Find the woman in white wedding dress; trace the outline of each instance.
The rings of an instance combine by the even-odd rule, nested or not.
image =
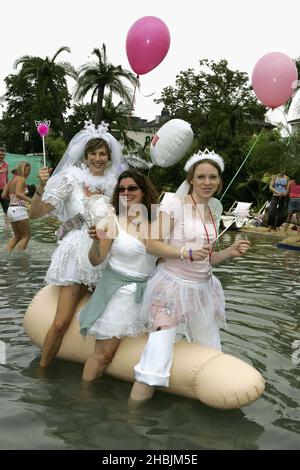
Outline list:
[[[121,147],[114,137],[107,131],[107,127],[103,122],[97,129],[92,123],[87,123],[85,129],[77,134],[71,141],[65,153],[50,179],[48,167],[42,168],[39,173],[40,183],[33,197],[30,212],[30,218],[38,218],[50,213],[58,218],[62,224],[57,232],[59,243],[54,253],[46,277],[46,283],[60,286],[57,308],[54,320],[45,338],[40,363],[40,367],[44,368],[48,366],[58,352],[65,333],[70,325],[78,303],[88,288],[94,287],[101,275],[104,265],[92,266],[88,259],[88,252],[92,242],[88,234],[88,228],[94,221],[96,204],[94,199],[98,200],[98,216],[107,215],[108,209],[107,203],[115,186],[121,162]]]

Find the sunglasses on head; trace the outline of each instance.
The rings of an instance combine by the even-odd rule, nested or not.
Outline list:
[[[120,193],[124,193],[126,189],[129,192],[133,192],[138,190],[139,188],[140,190],[140,187],[136,185],[131,185],[126,188],[121,186],[122,187],[118,187],[118,192]]]

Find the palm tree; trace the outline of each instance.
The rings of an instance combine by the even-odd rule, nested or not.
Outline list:
[[[120,136],[125,143],[127,138],[125,130],[127,129],[128,125],[128,116],[130,115],[131,111],[130,105],[125,105],[121,100],[116,106],[113,102],[112,97],[112,92],[104,96],[103,116],[103,120],[109,124],[112,130],[112,126]]]
[[[131,104],[132,94],[129,88],[123,84],[122,79],[128,80],[133,86],[137,86],[137,79],[133,73],[124,69],[120,65],[115,66],[108,62],[107,57],[105,44],[103,44],[101,50],[95,48],[92,53],[97,57],[98,61],[86,63],[80,67],[79,72],[78,84],[75,94],[75,99],[82,100],[88,92],[92,92],[91,101],[92,104],[96,95],[97,97],[96,106],[95,125],[99,124],[103,118],[103,108],[104,92],[106,87],[112,93],[117,94],[120,98],[124,100],[125,105]]]
[[[41,108],[43,100],[48,92],[49,91],[57,113],[59,122],[65,142],[68,142],[68,138],[65,125],[63,114],[70,100],[70,98],[67,87],[66,76],[69,76],[77,80],[77,73],[73,66],[67,62],[55,62],[58,55],[62,52],[71,52],[70,48],[66,47],[60,47],[51,60],[48,56],[44,59],[37,57],[25,55],[17,60],[14,65],[16,69],[21,63],[22,67],[19,76],[35,82],[37,89],[37,97],[40,104],[39,108]]]

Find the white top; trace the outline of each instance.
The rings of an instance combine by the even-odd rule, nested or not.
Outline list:
[[[43,197],[43,201],[51,204],[56,209],[50,213],[56,216],[62,223],[79,213],[83,215],[86,222],[81,228],[69,231],[62,239],[53,253],[51,262],[45,279],[47,283],[57,285],[71,285],[75,283],[91,286],[95,285],[101,276],[101,272],[107,263],[107,260],[96,267],[92,266],[88,258],[88,254],[92,241],[88,234],[88,227],[92,222],[93,211],[95,204],[94,196],[87,197],[84,190],[85,187],[94,192],[97,191],[106,192],[108,183],[110,180],[110,188],[114,188],[116,182],[116,178],[97,177],[91,174],[89,170],[84,166],[80,167],[71,167],[66,174],[62,176],[57,186],[51,186],[51,191],[47,185]],[[109,201],[108,197],[104,195],[99,195],[99,201],[104,200]],[[92,206],[89,202],[93,202]]]
[[[110,252],[111,258],[110,256],[109,264],[111,268],[118,272],[123,274],[140,278],[147,278],[153,271],[156,265],[157,256],[147,253],[144,243],[129,234],[122,228],[117,221],[118,231],[118,235],[113,241]]]
[[[43,193],[42,202],[49,203],[56,209],[50,214],[57,217],[62,222],[66,222],[65,221],[79,213],[87,217],[89,217],[87,203],[88,198],[84,195],[84,186],[94,192],[99,191],[109,197],[116,184],[116,177],[109,173],[104,176],[94,176],[86,166],[82,165],[81,167],[71,167],[61,178],[57,186],[48,191],[46,185],[44,195]],[[107,202],[110,199],[107,196]]]

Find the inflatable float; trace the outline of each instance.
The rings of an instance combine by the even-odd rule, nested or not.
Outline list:
[[[211,348],[180,340],[175,346],[173,365],[171,371],[170,388],[161,387],[160,390],[166,392],[198,400],[207,405],[219,409],[234,409],[248,405],[260,397],[264,390],[264,380],[262,376],[255,368],[239,359]],[[24,328],[26,333],[37,346],[41,347],[47,332],[53,320],[56,309],[59,287],[48,285],[40,290],[33,299],[26,312],[24,319]],[[143,336],[137,338],[123,338],[112,362],[106,370],[107,374],[115,378],[131,382],[134,381],[133,367],[138,361],[145,344],[147,337]],[[94,348],[94,338],[89,336],[84,339],[80,336],[77,316],[76,314],[65,336],[57,357],[66,360],[83,364],[92,352]],[[88,300],[91,293],[87,293],[79,305],[77,311],[79,311]]]
[[[289,237],[284,239],[280,242],[277,245],[278,248],[288,249],[291,250],[300,251],[300,235],[299,233],[292,237],[290,235]]]

